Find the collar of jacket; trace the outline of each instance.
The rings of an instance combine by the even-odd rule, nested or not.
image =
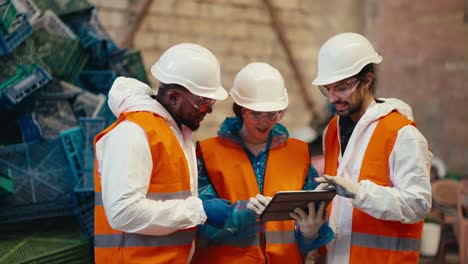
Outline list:
[[[225,139],[233,142],[239,144],[244,143],[239,134],[240,129],[241,129],[243,124],[238,117],[227,117],[220,126],[220,128],[217,133],[217,135]],[[271,138],[271,145],[270,143],[271,149],[285,142],[289,138],[289,134],[287,130],[284,126],[279,123],[276,123],[273,128],[270,132],[269,137],[269,141]]]

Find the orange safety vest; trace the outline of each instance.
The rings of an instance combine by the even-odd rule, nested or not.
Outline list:
[[[95,184],[95,209],[94,230],[95,263],[113,263],[187,263],[196,229],[192,228],[181,230],[165,236],[156,236],[127,233],[114,229],[109,225],[102,202],[100,174],[97,170],[97,162],[95,158],[94,180]],[[147,112],[130,112],[121,114],[118,120],[95,137],[95,144],[102,137],[124,120],[128,120],[137,124],[145,130],[152,155],[153,163],[150,182],[147,195],[147,199],[158,200],[185,199],[191,195],[190,186],[190,176],[186,159],[177,139],[164,119],[154,114]]]
[[[296,242],[294,227],[294,220],[288,221],[277,221],[267,222],[264,236],[257,233],[257,236],[239,241],[221,243],[205,248],[197,246],[192,263],[250,263],[254,264],[263,263],[303,263],[303,257]],[[241,146],[231,141],[216,137],[199,142],[205,166],[210,179],[219,197],[234,202],[241,200],[246,200],[259,194],[260,192],[254,171],[247,155]],[[277,191],[286,190],[302,190],[310,165],[310,157],[307,143],[293,139],[289,139],[284,143],[269,150],[266,167],[263,192],[264,196],[273,196]]]
[[[357,209],[353,208],[350,256],[349,263],[361,263],[364,261],[367,263],[418,263],[420,243],[422,234],[423,222],[412,224],[404,224],[398,221],[389,221],[377,219]],[[403,127],[409,125],[415,125],[413,122],[398,112],[392,112],[380,119],[369,142],[363,158],[358,181],[369,180],[381,186],[390,186],[389,177],[389,159],[399,130]],[[325,173],[329,175],[336,175],[338,168],[338,159],[340,151],[339,140],[337,129],[338,118],[336,117],[330,121],[325,137]]]

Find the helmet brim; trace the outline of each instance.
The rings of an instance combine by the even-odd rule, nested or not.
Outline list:
[[[173,75],[170,75],[161,70],[157,64],[156,64],[151,67],[151,74],[158,80],[163,83],[168,84],[177,84],[182,86],[188,90],[193,94],[204,97],[217,100],[225,100],[228,96],[227,92],[222,85],[215,88],[213,87],[201,87],[189,82],[188,81]]]

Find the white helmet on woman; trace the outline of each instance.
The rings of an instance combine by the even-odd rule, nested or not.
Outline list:
[[[320,49],[318,54],[317,75],[311,84],[318,85],[327,85],[350,77],[360,72],[367,64],[374,63],[378,64],[382,61],[382,57],[375,51],[371,43],[362,35],[355,33],[342,33],[332,37],[324,43]]]
[[[261,111],[263,112],[284,110],[288,105],[288,95],[285,87],[283,78],[278,70],[266,63],[258,62],[247,64],[235,77],[233,86],[230,93],[235,103],[243,107],[256,111]]]
[[[224,100],[227,96],[227,91],[222,87],[221,80],[221,74],[220,65],[214,54],[207,49],[199,45],[191,43],[182,43],[171,47],[163,53],[159,59],[151,68],[152,75],[161,82],[167,84],[177,84],[182,86],[189,90],[193,94],[204,97],[219,100]]]

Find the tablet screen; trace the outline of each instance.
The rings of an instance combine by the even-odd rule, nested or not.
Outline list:
[[[260,221],[270,221],[293,220],[288,214],[296,208],[302,208],[308,214],[308,202],[315,202],[315,209],[318,210],[321,202],[325,202],[326,207],[336,194],[335,190],[308,190],[306,191],[280,191],[275,194],[270,202],[259,218]]]

